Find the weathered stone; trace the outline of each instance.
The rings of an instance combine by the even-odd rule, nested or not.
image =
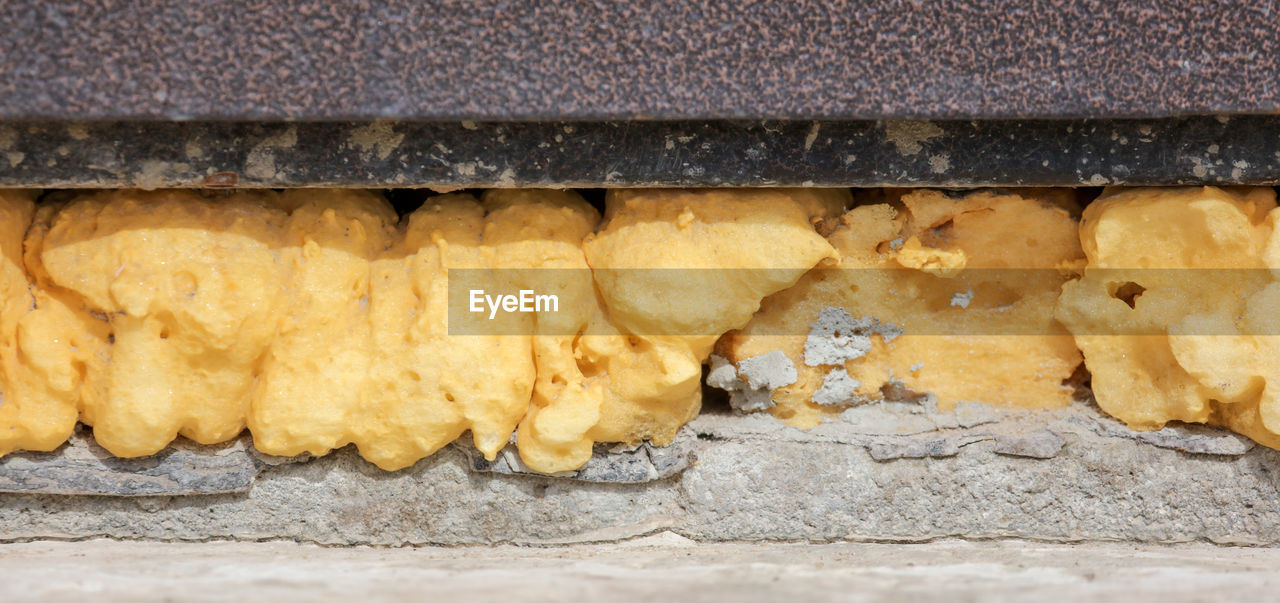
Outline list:
[[[993,450],[998,454],[1043,459],[1052,458],[1058,454],[1066,443],[1063,439],[1050,430],[1041,429],[1024,435],[995,435],[995,446]]]
[[[907,458],[946,457],[953,456],[959,453],[959,443],[955,437],[912,437],[910,438],[895,438],[890,440],[871,443],[867,449],[872,458],[879,461]]]
[[[596,445],[591,458],[581,469],[556,473],[549,476],[591,482],[635,484],[668,478],[685,469],[690,462],[689,435],[684,435],[668,446],[656,446],[647,442],[634,447]],[[472,471],[514,475],[519,474],[528,474],[544,477],[548,476],[528,468],[521,460],[515,445],[509,445],[501,451],[494,461],[489,461],[470,443],[459,441],[453,446],[465,453],[469,462],[469,467]]]
[[[654,469],[671,477],[639,483],[608,483],[477,471],[465,452],[451,446],[408,469],[391,473],[374,468],[348,449],[306,462],[264,468],[249,492],[195,496],[116,498],[0,493],[0,540],[103,537],[172,540],[231,539],[291,539],[328,544],[408,544],[555,543],[615,540],[665,529],[698,541],[757,540],[932,540],[940,538],[1028,538],[1046,541],[1212,542],[1280,545],[1280,450],[1201,446],[1199,436],[1221,444],[1221,432],[1199,431],[1175,444],[1114,429],[1116,424],[1085,403],[1054,411],[998,411],[975,424],[921,404],[885,403],[851,409],[847,417],[803,432],[760,413],[744,416],[710,408],[686,427],[687,455],[677,447],[633,449],[622,466],[629,472],[643,449]],[[1050,458],[1007,454],[1010,441],[1023,452],[1040,452],[1045,429],[1068,443]],[[914,459],[900,453],[892,462],[876,461],[873,451],[902,450],[903,442],[929,454]],[[688,467],[672,476],[667,463]],[[1191,455],[1178,449],[1215,450]]]
[[[778,350],[773,351],[756,357],[743,359],[739,364],[738,372],[753,389],[775,389],[796,383],[797,372],[789,357],[784,353]]]
[[[1170,425],[1158,430],[1150,431],[1133,431],[1122,423],[1108,417],[1099,417],[1097,424],[1099,429],[1109,436],[1135,439],[1156,446],[1193,454],[1225,455],[1236,456],[1243,455],[1256,446],[1247,437],[1219,428],[1193,424]]]
[[[863,402],[870,401],[856,393],[861,384],[858,380],[851,377],[844,368],[838,367],[827,373],[819,390],[813,394],[812,399],[818,405],[836,405],[847,404],[851,402]]]
[[[50,494],[138,496],[149,495],[185,495],[242,492],[247,491],[262,466],[251,452],[248,438],[240,438],[220,446],[199,446],[182,439],[156,455],[134,459],[116,458],[97,445],[87,434],[77,433],[67,444],[52,453],[26,452],[13,454],[0,458],[0,492],[37,492]]]
[[[751,412],[765,410],[774,406],[771,388],[764,385],[753,387],[739,375],[737,367],[720,356],[714,354],[710,355],[710,368],[705,380],[706,384],[728,392],[731,407],[742,412]],[[788,365],[781,367],[784,372],[789,365],[791,382],[794,382],[796,374],[794,367],[786,357],[781,355]],[[767,369],[764,374],[757,377],[769,377]],[[750,359],[759,364],[761,359]],[[769,379],[757,379],[765,381]]]

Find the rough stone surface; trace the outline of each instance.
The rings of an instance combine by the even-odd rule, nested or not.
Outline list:
[[[959,453],[962,442],[956,436],[913,436],[915,437],[896,438],[873,442],[867,446],[867,451],[873,460],[882,461],[906,458],[910,459],[951,457]],[[973,441],[965,441],[965,445]]]
[[[691,460],[692,434],[685,430],[669,446],[658,446],[645,442],[633,447],[621,445],[612,446],[597,444],[592,457],[581,469],[556,473],[551,476],[590,482],[620,483],[635,484],[668,478],[685,469]],[[526,474],[544,477],[549,474],[541,474],[523,464],[515,445],[510,445],[503,449],[493,461],[489,461],[470,443],[460,440],[453,445],[466,454],[472,471],[514,475]]]
[[[738,368],[723,357],[713,354],[710,357],[710,366],[705,381],[707,385],[728,392],[730,405],[733,409],[743,412],[752,412],[766,410],[774,406],[771,388],[753,388],[739,375]],[[792,369],[794,374],[794,365]]]
[[[837,367],[828,372],[824,377],[822,386],[813,394],[812,399],[814,403],[821,405],[840,405],[863,400],[856,393],[861,384],[858,380],[851,377],[843,367]]]
[[[1280,452],[1261,447],[1227,446],[1222,432],[1170,429],[1154,442],[1112,431],[1115,425],[1088,403],[1054,411],[1004,411],[976,404],[961,405],[954,412],[940,413],[927,400],[866,405],[849,409],[839,419],[803,432],[762,414],[742,415],[709,408],[686,428],[692,456],[686,469],[669,477],[637,484],[587,482],[550,477],[476,472],[464,451],[450,447],[406,470],[388,473],[363,462],[351,451],[265,469],[248,493],[136,498],[15,494],[0,494],[0,539],[111,537],[166,540],[289,539],[327,544],[408,544],[555,543],[614,540],[665,529],[694,540],[922,541],[943,538],[1026,538],[1049,541],[1212,542],[1238,544],[1280,544]],[[1040,442],[1048,429],[1065,443],[1054,453]]]
[[[711,354],[709,358],[709,368],[705,380],[706,385],[726,391],[730,391],[742,385],[742,381],[738,376],[736,367],[725,358],[716,354]]]
[[[1105,417],[1098,422],[1098,429],[1109,436],[1131,438],[1157,446],[1190,453],[1203,454],[1241,455],[1253,448],[1255,444],[1245,436],[1225,430],[1202,425],[1190,424],[1169,425],[1159,430],[1144,432],[1131,430],[1121,422]]]
[[[182,439],[157,455],[138,459],[116,458],[93,442],[92,438],[82,432],[74,435],[68,444],[53,453],[23,452],[0,458],[0,492],[24,492],[37,491],[50,494],[139,496],[144,495],[183,495],[240,492],[246,492],[263,465],[262,456],[252,453],[249,438],[240,438],[220,446],[199,446]]]
[[[772,399],[771,389],[756,389],[747,387],[744,381],[740,388],[729,390],[731,407],[741,412],[754,412],[766,410],[773,407],[775,403]]]
[[[314,0],[247,3],[235,0],[9,0],[0,7],[0,118],[274,119],[323,120],[358,118],[444,119],[737,118],[932,118],[1192,115],[1219,112],[1264,113],[1280,110],[1280,58],[1280,15],[1267,3],[1172,0],[1154,5],[1090,0],[1055,0],[1031,10],[992,0],[955,0],[939,3],[886,0],[773,0],[749,3],[642,0],[623,2],[464,0],[370,0],[353,5]],[[927,125],[907,123],[895,129],[905,153],[916,152],[931,133]]]
[[[812,324],[804,346],[805,363],[809,366],[836,365],[843,365],[846,361],[860,358],[870,352],[872,347],[871,335],[879,335],[887,343],[904,333],[900,326],[889,323],[883,323],[873,317],[854,318],[845,309],[837,307],[826,307],[821,310],[816,320]]]
[[[1005,455],[1044,459],[1052,458],[1058,454],[1065,444],[1065,440],[1050,430],[1042,429],[1026,434],[999,434],[995,436],[994,452]]]
[[[793,363],[785,353],[779,350],[774,351],[758,356],[744,359],[738,363],[738,374],[745,379],[748,385],[756,389],[776,389],[796,383],[797,372]]]
[[[104,541],[12,543],[0,546],[0,598],[8,602],[91,599],[96,602],[285,600],[292,601],[563,601],[568,598],[607,601],[941,601],[997,601],[1168,602],[1220,600],[1259,601],[1273,598],[1280,579],[1280,550],[1195,544],[1159,546],[1121,543],[1055,544],[1014,541],[900,543],[695,543],[667,531],[624,542],[548,547],[341,548],[282,542],[145,543]]]
[[[846,361],[861,358],[872,350],[872,342],[870,336],[876,323],[874,318],[854,319],[844,308],[828,307],[823,309],[813,324],[804,346],[805,364],[809,366],[836,365],[843,365]]]

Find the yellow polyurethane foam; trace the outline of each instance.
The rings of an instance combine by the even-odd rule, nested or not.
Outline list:
[[[747,327],[726,336],[716,348],[743,375],[744,387],[761,388],[742,363],[780,349],[796,372],[758,394],[774,404],[768,411],[796,426],[810,427],[854,404],[884,399],[884,387],[897,383],[914,392],[935,394],[943,410],[963,400],[1023,408],[1060,407],[1071,403],[1072,390],[1064,385],[1081,359],[1069,335],[1052,319],[1059,288],[1082,260],[1072,202],[1057,194],[978,192],[957,199],[937,191],[919,190],[892,197],[888,203],[863,204],[846,213],[828,239],[839,254],[839,261],[826,261],[791,288],[769,297]],[[860,329],[852,333],[829,333],[833,341],[840,336],[847,347],[823,350],[821,338],[810,344],[823,313]]]
[[[679,428],[697,415],[701,402],[701,368],[719,334],[747,323],[764,297],[791,285],[820,260],[834,256],[834,251],[813,228],[815,222],[840,213],[849,194],[837,190],[732,190],[728,191],[621,190],[608,193],[603,225],[581,245],[599,292],[599,305],[587,320],[586,331],[573,348],[578,367],[560,399],[540,402],[543,408],[528,421],[534,429],[528,437],[521,429],[521,456],[527,465],[542,472],[572,469],[587,461],[593,442],[670,443]],[[537,423],[545,416],[557,417],[554,430]],[[549,447],[560,451],[555,455],[544,454]]]
[[[746,323],[764,297],[789,286],[814,264],[836,254],[814,227],[839,214],[848,202],[847,192],[782,189],[763,191],[622,191],[610,193],[605,221],[575,193],[552,191],[490,191],[480,200],[461,194],[434,196],[402,222],[378,195],[359,191],[244,192],[208,196],[192,191],[118,191],[89,194],[35,211],[30,194],[4,193],[0,285],[8,303],[0,313],[4,400],[0,407],[0,451],[52,449],[69,437],[77,416],[92,427],[100,444],[115,455],[131,457],[156,453],[180,434],[203,444],[229,440],[248,425],[260,450],[276,455],[321,454],[350,443],[385,470],[407,467],[470,430],[476,446],[492,460],[518,428],[520,453],[530,467],[543,471],[573,470],[589,460],[594,442],[666,442],[698,411],[700,367],[719,334]],[[551,288],[561,298],[561,312],[509,317],[510,333],[450,336],[448,270],[467,269],[556,269],[554,278],[516,271],[514,287]],[[679,278],[649,269],[709,269]]]
[[[1280,267],[1280,237],[1276,236],[1277,211],[1274,193],[1270,188],[1233,189],[1199,188],[1109,190],[1085,210],[1079,235],[1089,262],[1082,279],[1065,285],[1056,315],[1075,335],[1092,375],[1092,387],[1100,408],[1138,430],[1157,429],[1172,421],[1211,423],[1228,427],[1270,447],[1280,447],[1280,391],[1269,383],[1280,371],[1280,346],[1275,335],[1280,308],[1280,284],[1274,270]]]
[[[219,443],[237,435],[244,427],[261,358],[277,330],[282,279],[277,254],[286,213],[269,205],[266,195],[244,194],[211,200],[188,191],[122,192],[96,193],[79,198],[57,212],[44,235],[40,262],[54,285],[74,293],[86,309],[108,319],[112,338],[109,361],[95,366],[102,394],[81,400],[98,442],[114,455],[132,457],[156,453],[180,434],[200,443]]]
[[[16,450],[53,451],[72,434],[79,412],[81,379],[74,362],[86,358],[77,353],[76,345],[83,345],[86,354],[92,353],[89,342],[84,341],[69,310],[50,294],[34,288],[24,264],[24,238],[33,219],[35,195],[20,191],[0,191],[0,295],[4,301],[0,308],[0,455]]]
[[[294,190],[283,193],[271,201],[286,214],[275,253],[280,267],[275,288],[280,291],[273,314],[277,321],[262,358],[248,420],[257,448],[268,454],[292,456],[304,453],[319,455],[353,442],[359,437],[357,420],[376,388],[370,377],[375,349],[370,317],[372,261],[392,244],[397,215],[384,198],[371,192]]]

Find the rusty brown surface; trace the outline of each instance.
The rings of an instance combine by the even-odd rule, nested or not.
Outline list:
[[[990,0],[685,2],[674,0],[603,2],[512,0],[365,0],[350,3],[320,0],[9,0],[0,6],[0,119],[430,119],[813,118],[838,119],[1087,116],[1160,116],[1211,113],[1269,113],[1280,108],[1280,17],[1270,2],[1059,0],[1031,3]]]

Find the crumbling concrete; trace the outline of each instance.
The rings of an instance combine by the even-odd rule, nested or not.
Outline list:
[[[761,414],[745,416],[711,408],[687,426],[680,445],[688,447],[684,471],[641,483],[613,483],[542,476],[477,472],[463,449],[449,448],[403,471],[387,473],[363,461],[350,449],[322,458],[264,468],[247,493],[192,496],[126,497],[0,494],[0,540],[103,537],[167,540],[286,539],[328,544],[400,544],[551,543],[609,541],[666,530],[694,540],[921,541],[943,538],[989,539],[1010,537],[1063,542],[1112,540],[1154,543],[1201,541],[1267,545],[1280,543],[1280,452],[1251,444],[1228,432],[1202,427],[1137,434],[1083,402],[1059,411],[1007,411],[965,403],[952,412],[941,413],[926,403],[885,403],[852,408],[833,421],[804,432]]]

